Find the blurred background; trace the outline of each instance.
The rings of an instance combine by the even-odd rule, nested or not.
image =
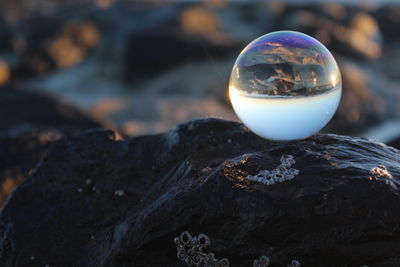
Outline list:
[[[69,0],[2,0],[0,5],[0,180],[3,184],[0,193],[0,203],[18,183],[24,180],[51,141],[95,127],[107,127],[118,131],[121,137],[163,132],[177,124],[193,118],[212,116],[233,120],[237,119],[229,103],[227,88],[230,71],[237,56],[248,43],[259,36],[275,30],[296,30],[312,35],[328,47],[336,58],[341,70],[343,82],[343,96],[338,112],[323,131],[327,132],[368,137],[400,148],[400,5],[391,2],[349,1],[336,2],[314,1],[238,1],[216,0],[176,2],[163,0],[153,1],[103,0],[87,1]]]

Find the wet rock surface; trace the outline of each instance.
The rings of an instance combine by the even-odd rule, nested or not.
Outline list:
[[[51,143],[63,137],[77,133],[86,129],[102,127],[100,123],[96,122],[71,106],[60,102],[54,98],[48,95],[35,93],[22,90],[8,89],[4,89],[0,93],[0,192],[0,207],[7,197],[18,184],[25,180],[28,174],[45,153]]]
[[[400,153],[396,149],[364,139],[327,134],[316,135],[305,140],[279,143],[266,141],[252,134],[242,124],[215,119],[204,119],[181,124],[165,134],[138,137],[126,140],[116,140],[113,131],[93,130],[55,142],[32,175],[15,190],[0,215],[0,266],[185,266],[176,256],[174,238],[188,230],[193,236],[204,233],[212,240],[207,252],[214,252],[217,259],[228,258],[232,266],[251,266],[253,260],[263,255],[268,256],[273,266],[285,266],[295,259],[305,266],[394,266],[399,264],[400,243],[399,216],[400,200]],[[284,173],[278,166],[283,162],[295,170],[290,180],[278,175],[274,183],[267,185],[253,178],[264,173]]]

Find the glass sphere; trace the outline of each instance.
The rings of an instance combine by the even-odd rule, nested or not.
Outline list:
[[[340,71],[335,60],[327,48],[314,38],[302,33],[291,31],[277,31],[262,36],[250,43],[239,55],[233,67],[229,83],[229,92],[232,105],[237,115],[248,128],[261,137],[274,140],[293,140],[307,137],[317,132],[327,124],[334,114],[340,101],[342,86]]]

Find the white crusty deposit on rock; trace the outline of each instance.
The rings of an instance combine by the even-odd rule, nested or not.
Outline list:
[[[262,170],[256,175],[247,175],[245,178],[251,181],[262,183],[266,185],[271,185],[280,182],[291,180],[297,175],[299,174],[299,170],[290,167],[297,161],[295,161],[293,155],[282,155],[280,160],[281,164],[276,168],[270,171],[268,170]]]
[[[370,172],[374,177],[379,178],[385,178],[389,179],[393,178],[389,171],[388,171],[384,165],[381,164],[371,169]]]
[[[384,179],[385,183],[397,189],[397,187],[393,180],[393,176],[392,175],[386,168],[383,164],[381,164],[376,167],[375,167],[370,170],[370,174],[373,175],[369,177],[370,180],[375,179]]]

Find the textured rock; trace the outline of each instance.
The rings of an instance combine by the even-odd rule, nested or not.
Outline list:
[[[232,266],[251,266],[252,261],[266,255],[274,266],[283,266],[297,259],[303,266],[378,266],[399,264],[400,240],[399,222],[400,195],[398,191],[400,171],[399,150],[368,140],[328,134],[317,135],[305,140],[289,142],[270,142],[257,137],[240,124],[216,119],[204,119],[183,124],[164,134],[138,137],[119,142],[111,131],[94,130],[56,142],[30,178],[16,189],[0,215],[0,266],[130,266],[185,266],[177,259],[174,238],[187,231],[194,235],[204,233],[212,240],[209,249],[219,259],[228,258]],[[283,161],[298,171],[294,177],[269,185],[247,179],[265,170],[277,169],[284,154]]]
[[[28,92],[21,90],[4,89],[0,93],[0,205],[1,206],[14,187],[26,179],[30,171],[36,164],[44,154],[50,143],[64,136],[71,135],[86,129],[102,127],[100,123],[94,121],[76,109],[57,100],[47,95]]]

